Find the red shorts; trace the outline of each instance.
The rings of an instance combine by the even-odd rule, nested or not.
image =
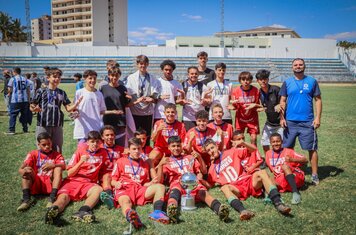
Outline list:
[[[195,202],[199,202],[201,201],[198,195],[198,191],[202,190],[207,191],[206,187],[199,183],[198,184],[191,192],[191,193],[189,194],[195,198]],[[168,193],[168,196],[173,189],[178,189],[181,193],[182,195],[186,194],[186,191],[182,186],[179,181],[176,181],[171,184],[170,185],[170,189]]]
[[[34,177],[34,181],[31,187],[31,193],[32,195],[41,194],[50,194],[52,190],[52,185],[51,178],[48,176],[43,176],[35,175]]]
[[[93,187],[95,186],[99,186],[98,184],[86,181],[73,179],[65,179],[62,184],[62,186],[58,192],[58,195],[62,194],[66,194],[69,195],[71,201],[79,201],[85,199],[87,196],[88,191]]]
[[[113,191],[114,193],[114,197],[115,201],[119,201],[117,200],[122,196],[128,196],[130,199],[133,205],[141,206],[152,202],[153,200],[153,198],[149,199],[145,198],[145,193],[147,189],[147,187],[137,184],[132,183],[130,184],[125,184],[119,189],[114,189]]]
[[[275,178],[276,184],[279,191],[280,192],[292,192],[292,188],[291,187],[287,181],[284,174],[283,173],[278,175]],[[296,169],[292,171],[295,176],[295,180],[297,187],[298,188],[302,187],[304,184],[305,179],[304,172],[300,170]]]
[[[164,154],[168,157],[172,154],[171,153],[169,149],[167,148],[169,147],[162,147],[156,146],[152,149],[158,152],[160,152],[162,158]]]
[[[246,128],[247,128],[247,132],[250,134],[256,134],[256,135],[260,133],[259,128],[259,121],[254,121],[254,120],[250,122],[244,122],[240,120],[235,119],[235,129],[240,131],[244,133]]]
[[[232,184],[229,185],[236,187],[235,188],[240,192],[238,196],[240,200],[246,200],[249,196],[258,197],[262,194],[262,188],[258,189],[256,189],[253,187],[253,183],[252,179],[253,179],[252,175],[248,175],[250,176],[243,178]]]

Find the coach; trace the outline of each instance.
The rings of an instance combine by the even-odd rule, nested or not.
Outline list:
[[[283,146],[287,148],[294,148],[297,136],[303,150],[308,150],[312,171],[312,183],[316,185],[319,184],[318,171],[318,163],[317,142],[318,144],[316,129],[319,128],[322,110],[322,105],[321,94],[318,83],[315,79],[304,74],[305,68],[305,64],[304,60],[300,58],[295,58],[292,63],[292,68],[294,76],[287,79],[283,84],[280,91],[281,119],[280,121],[281,125],[284,129],[284,133]],[[313,105],[313,98],[315,99],[316,111],[316,115],[314,118]]]

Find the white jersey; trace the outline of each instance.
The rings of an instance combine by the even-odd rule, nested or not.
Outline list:
[[[185,104],[183,107],[183,121],[196,121],[195,116],[196,113],[201,110],[205,110],[205,108],[201,103],[204,93],[207,92],[208,88],[206,85],[203,85],[202,90],[202,94],[200,94],[197,83],[195,86],[188,85],[187,83],[188,88],[187,89],[186,95],[186,99],[190,101],[192,103],[190,104]]]
[[[175,104],[175,99],[179,94],[178,89],[182,90],[183,88],[181,84],[176,80],[173,80],[175,79],[168,81],[161,77],[157,80],[160,82],[161,86],[161,94],[159,95],[169,95],[169,98],[165,99],[159,99],[155,107],[154,115],[154,119],[160,119],[165,118],[164,112],[164,108],[166,104],[171,103]],[[177,120],[177,116],[176,114],[176,118]]]
[[[230,111],[227,107],[229,105],[231,93],[232,91],[232,84],[224,80],[223,83],[219,82],[216,80],[209,82],[207,85],[208,88],[212,88],[213,90],[211,94],[212,99],[212,103],[210,107],[213,107],[214,104],[219,103],[223,108],[224,115],[223,115],[222,119],[226,120],[227,119],[232,119],[232,117]],[[209,114],[209,120],[213,120],[212,115],[212,109],[210,109]]]
[[[75,97],[75,101],[79,99],[83,95],[83,99],[78,107],[79,117],[75,119],[74,131],[73,136],[74,139],[79,139],[86,138],[89,131],[100,131],[103,125],[102,115],[100,113],[106,110],[106,107],[102,93],[99,91],[92,92],[87,90],[85,87],[76,91]]]

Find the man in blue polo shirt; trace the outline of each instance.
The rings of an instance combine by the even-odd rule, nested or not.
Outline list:
[[[281,101],[280,99],[281,113],[281,126],[285,128],[284,132],[283,147],[290,148],[294,148],[296,137],[298,137],[302,149],[308,150],[312,171],[312,183],[316,185],[319,184],[318,171],[317,135],[316,130],[320,125],[322,106],[321,94],[318,83],[315,79],[304,74],[305,68],[305,64],[304,60],[300,58],[297,58],[292,61],[292,66],[294,77],[288,78],[283,84],[280,91]],[[314,117],[313,106],[313,98],[315,99],[316,109],[316,114]]]

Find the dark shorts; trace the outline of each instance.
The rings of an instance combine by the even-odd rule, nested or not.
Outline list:
[[[300,145],[303,150],[317,150],[318,148],[318,143],[317,134],[315,130],[313,125],[313,121],[309,121],[305,122],[301,121],[287,121],[287,128],[284,129],[283,146],[283,147],[288,148],[294,148],[296,140],[297,136],[298,137]]]

